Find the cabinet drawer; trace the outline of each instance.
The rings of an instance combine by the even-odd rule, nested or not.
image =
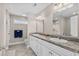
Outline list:
[[[2,56],[2,51],[0,51],[0,56]]]
[[[37,40],[43,45],[49,49],[55,52],[60,55],[67,56],[73,56],[74,54],[75,53],[63,48],[51,43],[47,42],[43,40],[39,40],[41,39]]]
[[[79,53],[74,53],[75,56],[79,56]]]
[[[33,43],[31,44],[34,44],[33,49],[34,47],[34,51],[41,51],[36,54],[40,53],[42,53],[38,55],[52,55],[50,54],[58,56],[60,55],[61,56],[74,56],[74,54],[75,53],[73,52],[72,52],[66,49],[56,45],[48,42],[35,37],[33,37],[30,39],[34,41],[32,41]],[[77,55],[79,54],[75,54],[76,55]],[[47,50],[46,51],[46,49],[47,49]],[[44,53],[43,54],[43,52],[44,52]],[[46,53],[45,54],[45,52],[46,52]]]

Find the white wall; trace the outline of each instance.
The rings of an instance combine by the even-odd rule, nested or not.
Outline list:
[[[1,4],[0,6],[0,47],[2,47],[3,39],[4,41],[4,35],[3,37],[4,33],[4,24],[3,13],[5,11],[2,11],[3,8]]]
[[[64,27],[63,26],[64,29],[64,34],[68,36],[70,36],[70,18],[64,18],[64,25],[63,23]]]
[[[44,33],[47,34],[53,34],[53,29],[52,31],[53,28],[52,19],[49,15],[49,17],[46,17],[45,21],[44,19]]]
[[[40,21],[36,21],[36,28],[37,32],[42,33],[43,33],[44,28],[43,30],[44,21],[42,20],[38,20]]]
[[[45,8],[45,13],[43,14],[45,14],[44,27],[44,33],[47,34],[53,34],[53,21],[52,23],[53,17],[53,6],[52,5],[50,6],[46,9]],[[43,12],[44,12],[44,11],[43,10]]]
[[[6,25],[7,23],[7,20],[6,22],[7,16],[9,14],[6,14],[7,10],[6,12],[6,6],[5,8],[4,4],[0,4],[0,48],[6,48],[7,46],[7,40],[8,42],[6,35],[7,37],[6,27],[7,29]]]
[[[36,32],[36,21],[34,19],[33,21],[29,21],[28,24],[28,31],[27,29],[28,33],[28,38],[29,36],[29,34],[32,33]]]
[[[30,34],[36,32],[36,21],[32,19],[31,18],[28,22],[27,29],[27,37],[26,41],[25,39],[26,45],[29,45],[30,40],[29,42],[30,37]]]
[[[53,14],[54,10],[53,9],[53,5],[52,4],[50,5],[38,14],[38,16],[42,16],[46,19],[44,19],[44,24],[43,22],[44,25],[37,26],[39,27],[37,28],[39,33],[40,32],[42,31],[38,28],[40,28],[43,26],[43,33],[48,34],[53,34],[53,21],[52,23],[53,18]]]
[[[23,41],[27,38],[27,24],[17,24],[13,21],[18,19],[19,20],[28,20],[26,18],[18,16],[15,16],[11,15],[11,19],[10,22],[11,20],[10,28],[11,26],[10,33],[10,43],[22,42]],[[14,30],[23,30],[23,37],[21,38],[14,38]]]

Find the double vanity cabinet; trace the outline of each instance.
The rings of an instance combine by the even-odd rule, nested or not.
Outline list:
[[[36,34],[34,35],[30,35],[30,46],[37,56],[74,56],[79,55],[78,53],[71,51],[67,49],[61,47],[55,44],[49,42],[45,40],[42,40],[48,38],[41,35]],[[39,36],[40,36],[40,37],[39,38]],[[54,39],[54,38],[53,37],[53,39]],[[57,39],[58,39],[58,38],[57,37]]]
[[[34,51],[36,55],[40,56],[44,56],[45,55],[46,56],[57,55],[59,55],[55,53],[50,49],[49,48],[47,45],[48,45],[48,43],[44,41],[40,40],[37,39],[40,39],[32,36],[31,35],[30,41],[30,45],[33,50]]]

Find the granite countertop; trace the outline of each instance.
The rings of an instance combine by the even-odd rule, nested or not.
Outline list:
[[[66,49],[76,53],[79,53],[79,42],[71,40],[67,40],[67,43],[62,43],[54,42],[53,39],[51,41],[50,38],[59,38],[61,36],[54,35],[50,36],[52,35],[48,35],[37,33],[33,33],[30,35],[32,35],[40,39],[48,42],[56,45]],[[61,40],[60,38],[59,40]],[[68,38],[68,37],[67,36],[67,38]],[[72,37],[71,36],[71,38],[72,38]],[[65,39],[66,39],[66,38],[65,37]]]
[[[31,33],[34,34],[38,34],[46,36],[49,36],[55,38],[65,39],[69,41],[74,41],[79,42],[79,37],[68,36],[56,34],[49,35],[51,34],[38,33],[37,32],[35,33]]]

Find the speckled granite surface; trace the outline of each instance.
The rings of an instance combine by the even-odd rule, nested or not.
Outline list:
[[[79,42],[73,41],[72,40],[70,41],[70,40],[67,40],[68,42],[67,43],[59,43],[59,42],[55,42],[53,39],[51,41],[50,38],[54,38],[51,36],[44,35],[42,34],[42,35],[41,34],[32,34],[32,36],[34,36],[40,39],[56,45],[71,51],[73,52],[79,53]],[[54,37],[55,38],[55,37]],[[61,40],[61,39],[60,40]]]

